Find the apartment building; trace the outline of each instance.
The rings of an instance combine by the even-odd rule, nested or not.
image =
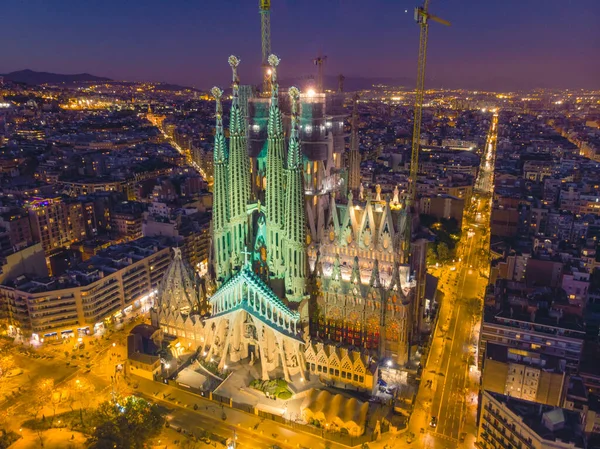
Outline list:
[[[578,371],[584,344],[585,331],[580,316],[566,314],[561,307],[569,305],[567,297],[559,299],[558,290],[549,288],[539,289],[528,288],[522,283],[498,281],[494,294],[499,302],[495,307],[488,307],[484,314],[478,351],[478,365],[482,372],[482,388],[490,391],[550,405],[561,405],[564,398],[565,379],[567,375]]]
[[[175,242],[167,237],[154,238],[144,237],[131,242],[107,248],[85,262],[69,270],[61,277],[29,278],[22,276],[11,282],[0,286],[0,301],[8,311],[9,325],[24,336],[36,339],[65,337],[98,332],[110,321],[141,307],[148,307],[160,281],[172,257],[171,249]]]
[[[479,425],[477,439],[475,446],[480,449],[516,448],[521,449],[567,449],[586,448],[583,417],[580,413],[558,407],[546,406],[535,403],[488,391],[483,391],[478,420]]]

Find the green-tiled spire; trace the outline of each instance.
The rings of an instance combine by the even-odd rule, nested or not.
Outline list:
[[[298,110],[299,90],[294,87],[290,87],[289,94],[292,99],[291,127],[288,151],[287,165],[287,169],[290,170],[299,168],[302,169],[302,163],[300,143],[298,135],[298,125],[299,121]]]
[[[286,287],[286,295],[288,300],[298,302],[302,300],[305,293],[307,272],[306,239],[306,221],[304,197],[304,172],[298,130],[298,115],[300,91],[296,88],[291,86],[289,93],[291,100],[291,127],[288,150],[286,197],[285,205],[286,209],[285,221],[286,239],[285,243]]]
[[[281,60],[275,55],[273,54],[269,56],[268,61],[271,68],[271,100],[268,123],[268,133],[269,137],[279,136],[279,135],[283,136],[283,129],[281,113],[279,108],[278,93],[277,68]]]
[[[246,147],[246,140],[243,123],[243,119],[239,103],[239,78],[237,72],[237,68],[239,64],[239,58],[230,55],[229,60],[233,75],[232,96],[232,103],[230,119],[229,187],[230,227],[232,266],[234,270],[242,267],[242,253],[247,245],[248,222],[247,215],[247,207],[250,196],[250,165]]]
[[[215,86],[211,91],[216,101],[216,124],[214,150],[214,183],[213,190],[214,194],[213,215],[213,228],[214,236],[213,240],[214,256],[214,264],[216,279],[220,282],[224,281],[229,275],[229,263],[231,251],[229,233],[229,197],[228,188],[229,184],[228,175],[228,158],[226,142],[223,132],[222,115],[222,90]]]
[[[216,102],[216,111],[215,115],[216,121],[213,158],[215,163],[226,162],[228,157],[225,137],[223,131],[223,124],[222,115],[223,111],[222,106],[222,90],[217,87],[212,87],[211,92]]]
[[[268,61],[271,67],[271,101],[268,122],[268,146],[266,175],[267,181],[266,194],[267,224],[267,246],[269,261],[269,268],[275,277],[282,277],[284,270],[283,252],[284,228],[284,175],[283,158],[285,142],[282,121],[282,115],[279,106],[277,74],[277,68],[280,61],[278,57],[270,54]]]
[[[240,83],[237,71],[240,61],[236,56],[232,55],[228,60],[230,66],[231,66],[233,75],[232,86],[232,102],[230,120],[230,131],[231,135],[244,133],[243,119],[239,101],[239,87]]]

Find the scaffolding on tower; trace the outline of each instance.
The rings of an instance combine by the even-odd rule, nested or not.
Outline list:
[[[317,82],[316,91],[319,93],[324,93],[324,82],[323,69],[323,65],[327,59],[327,56],[322,56],[324,55],[319,54],[319,56],[313,60],[313,63],[317,66],[318,70],[317,77]]]

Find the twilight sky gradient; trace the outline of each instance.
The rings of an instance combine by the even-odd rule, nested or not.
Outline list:
[[[260,75],[260,25],[257,0],[3,0],[0,9],[2,20],[0,31],[0,74],[25,68],[62,73],[87,72],[116,79],[164,81],[205,88],[229,83],[228,55],[234,53],[242,59],[240,70],[243,83],[258,82]],[[431,0],[431,12],[453,22],[450,28],[434,23],[430,28],[428,77],[433,83],[451,87],[506,89],[537,87],[600,88],[600,0]],[[321,51],[328,56],[326,73],[330,75],[404,77],[415,78],[419,30],[413,19],[413,8],[422,0],[272,0],[272,48],[282,58],[281,77],[314,73],[311,60]]]

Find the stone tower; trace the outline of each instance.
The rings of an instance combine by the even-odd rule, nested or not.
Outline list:
[[[229,63],[233,71],[232,102],[230,120],[230,128],[229,181],[229,196],[230,226],[232,271],[236,271],[242,267],[241,253],[246,250],[248,230],[247,205],[250,197],[250,167],[246,147],[245,129],[239,101],[239,80],[237,69],[240,60],[234,56],[229,56]]]
[[[291,127],[289,140],[286,175],[285,228],[286,233],[285,246],[285,253],[286,275],[285,280],[286,296],[289,301],[298,302],[302,301],[305,293],[307,273],[306,232],[306,219],[304,199],[304,178],[303,157],[301,152],[298,131],[299,114],[298,110],[300,93],[296,87],[290,87],[289,92],[291,99]]]
[[[361,182],[360,170],[361,156],[359,150],[358,125],[358,113],[357,109],[358,97],[358,93],[354,97],[352,120],[352,126],[351,141],[348,164],[348,190],[353,193],[354,196],[358,197],[359,190]]]
[[[229,277],[230,271],[231,244],[229,222],[228,163],[228,153],[224,134],[223,133],[222,110],[222,90],[215,86],[211,92],[216,101],[216,125],[213,158],[214,156],[214,193],[213,216],[213,234],[214,268],[216,280],[220,283]]]
[[[159,286],[155,310],[164,313],[187,315],[199,312],[200,304],[200,298],[199,291],[196,284],[194,271],[182,260],[181,248],[173,248],[173,260],[165,272]]]
[[[285,268],[283,257],[284,225],[284,169],[283,164],[285,141],[282,120],[282,114],[279,106],[277,74],[277,68],[280,59],[274,55],[270,55],[268,59],[271,69],[271,100],[268,121],[268,146],[266,174],[267,185],[266,190],[266,204],[267,216],[266,220],[267,234],[268,264],[273,277],[283,278]]]

